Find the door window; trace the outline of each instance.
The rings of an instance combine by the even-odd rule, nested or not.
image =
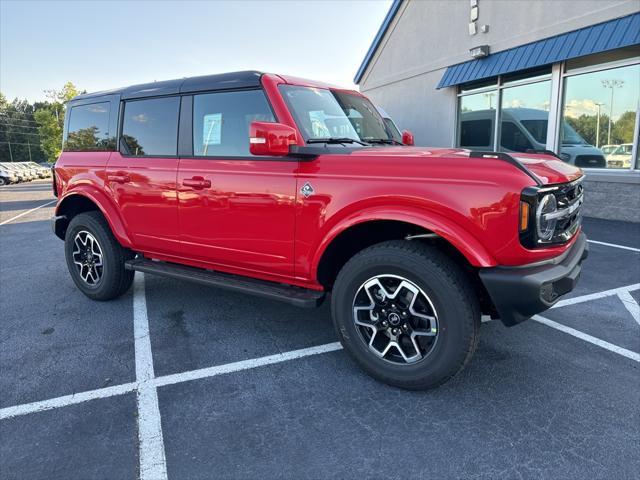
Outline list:
[[[108,125],[109,125],[110,105],[109,101],[91,104],[71,107],[67,135],[64,145],[64,151],[103,151],[115,148],[115,140],[109,136]]]
[[[224,92],[194,95],[193,120],[193,143],[195,156],[250,156],[249,147],[249,126],[254,121],[274,122],[275,118],[262,90],[249,90],[251,91]]]
[[[178,116],[180,101],[180,97],[167,97],[163,98],[129,101],[125,105],[122,138],[127,154],[135,156],[177,156],[177,148]]]

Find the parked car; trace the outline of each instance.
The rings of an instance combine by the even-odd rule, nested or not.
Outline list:
[[[51,169],[44,166],[35,162],[26,162],[26,165],[34,170],[39,178],[47,178],[51,176]]]
[[[26,180],[25,173],[23,169],[18,168],[16,164],[11,162],[2,162],[1,166],[11,172],[17,180],[17,182],[21,182]]]
[[[610,153],[611,154],[618,146],[619,145],[605,145],[599,148],[601,149],[601,150],[606,159]]]
[[[0,164],[0,186],[15,183],[19,181],[18,177],[14,171],[6,167],[2,164]]]
[[[30,181],[38,178],[38,176],[35,170],[26,165],[25,163],[21,162],[14,162],[13,165],[19,170],[23,173],[24,180],[26,181]]]
[[[548,111],[528,108],[504,108],[501,112],[502,123],[501,125],[500,144],[502,150],[509,152],[541,151],[546,149],[546,143],[548,120]],[[482,150],[491,149],[494,129],[495,115],[495,110],[481,110],[461,112],[460,144],[466,148]],[[601,168],[606,167],[605,158],[599,149],[587,143],[567,122],[563,120],[562,127],[560,157],[566,162],[580,167]]]
[[[606,160],[608,168],[624,168],[629,169],[631,166],[631,162],[633,150],[633,143],[627,143],[619,145],[607,155]]]
[[[396,145],[374,105],[362,94],[298,78],[255,72],[241,72],[160,82],[76,97],[68,103],[63,152],[56,163],[53,187],[58,199],[52,228],[65,243],[66,262],[75,285],[89,298],[109,301],[130,289],[135,271],[202,283],[310,308],[329,298],[335,330],[346,350],[371,376],[402,388],[421,389],[438,386],[460,371],[472,356],[478,341],[481,313],[500,318],[505,325],[513,326],[548,308],[574,288],[587,252],[586,236],[581,232],[582,176],[580,169],[543,154],[516,154]]]

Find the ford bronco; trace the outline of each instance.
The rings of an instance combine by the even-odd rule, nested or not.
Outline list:
[[[347,351],[363,369],[381,381],[404,388],[427,389],[444,383],[463,368],[477,347],[481,315],[498,318],[507,326],[515,325],[548,308],[575,286],[587,252],[586,236],[581,232],[582,172],[549,152],[503,153],[412,146],[412,136],[406,131],[401,142],[394,138],[374,105],[362,94],[299,78],[255,72],[240,72],[160,82],[77,96],[69,102],[65,122],[63,151],[54,168],[53,188],[58,200],[52,229],[65,243],[66,262],[73,281],[88,298],[109,301],[130,289],[135,271],[188,280],[313,308],[329,297],[336,334]]]

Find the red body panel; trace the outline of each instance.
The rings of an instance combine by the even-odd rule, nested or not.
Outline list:
[[[120,243],[150,257],[320,289],[316,276],[318,265],[326,248],[337,235],[356,224],[373,220],[396,220],[411,223],[436,233],[448,241],[475,266],[522,265],[558,256],[572,244],[529,250],[521,245],[517,228],[521,191],[536,183],[526,173],[497,158],[471,158],[466,150],[384,146],[297,160],[292,157],[243,159],[157,158],[124,157],[118,153],[63,153],[56,166],[60,204],[71,194],[85,195],[100,206]],[[581,171],[550,156],[518,154],[517,158],[545,184],[565,183],[579,177]],[[281,82],[324,88],[329,86],[310,81],[264,74],[262,83],[278,122],[294,128],[299,145],[304,145],[304,140],[277,88]],[[300,189],[308,181],[315,192],[307,198],[300,194]]]
[[[293,276],[293,262],[296,182],[295,173],[297,162],[291,161],[188,159],[180,159],[179,174],[179,224],[182,256],[207,263],[213,267],[226,266],[248,271],[258,271],[278,276]],[[210,188],[194,188],[184,185],[184,181],[197,176],[210,183]]]
[[[131,157],[123,156],[115,151],[111,156],[107,167],[105,189],[119,209],[120,215],[136,248],[145,251],[164,253],[173,253],[179,248],[178,235],[178,216],[176,192],[177,158]]]

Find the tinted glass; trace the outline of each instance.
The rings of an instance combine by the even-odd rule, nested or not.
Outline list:
[[[226,92],[198,95],[194,96],[193,125],[194,155],[199,156],[249,156],[249,127],[252,121],[274,122],[275,118],[262,90],[252,90],[250,91]]]
[[[500,149],[509,151],[522,152],[531,149],[541,150],[546,148],[546,140],[551,93],[551,80],[505,88],[502,92],[502,100],[500,113],[501,117]]]
[[[501,125],[501,148],[507,150],[517,152],[526,152],[526,151],[534,148],[533,146],[526,136],[525,131],[516,124],[512,122],[507,122],[503,121]]]
[[[68,132],[64,147],[65,151],[98,151],[111,150],[115,148],[115,140],[109,136],[108,125],[109,125],[110,105],[109,101],[87,105],[75,106],[70,109],[69,116]]]
[[[497,90],[480,93],[460,97],[459,128],[459,141],[458,146],[478,150],[493,150],[493,134],[496,109]]]
[[[173,156],[177,154],[178,113],[180,101],[179,97],[168,97],[155,99],[129,101],[125,105],[123,127],[123,139],[128,149],[128,154],[139,156],[143,155],[150,156]]]
[[[632,148],[619,148],[625,145],[632,146],[636,128],[636,112],[640,95],[640,65],[631,65],[573,76],[565,78],[563,114],[563,127],[561,131],[561,142],[560,155],[563,160],[581,167],[631,169],[636,163],[632,156]]]

